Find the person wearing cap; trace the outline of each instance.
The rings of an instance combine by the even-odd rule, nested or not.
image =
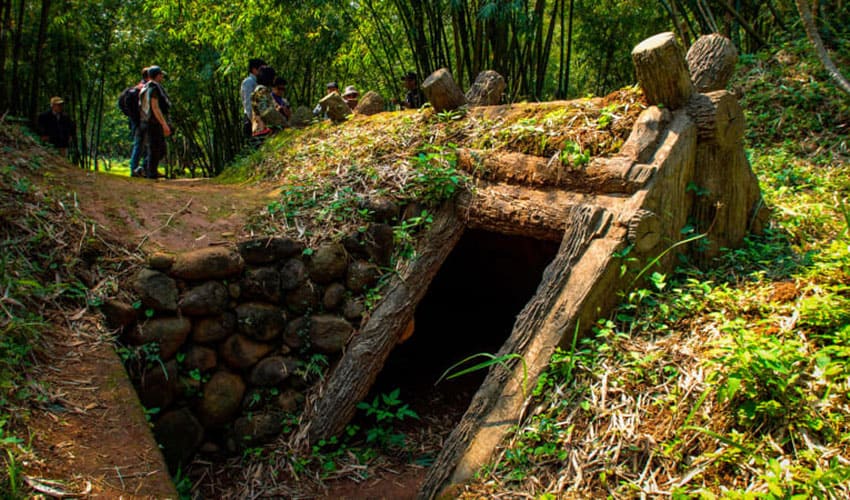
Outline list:
[[[155,179],[159,177],[158,168],[160,161],[165,157],[167,150],[166,137],[171,136],[172,130],[166,118],[171,106],[169,98],[162,85],[165,74],[160,67],[155,65],[148,68],[148,76],[149,80],[142,92],[140,100],[140,113],[142,121],[146,126],[141,126],[146,132],[147,153],[146,178]]]
[[[336,81],[331,81],[326,84],[326,96],[332,94],[339,94],[339,87]],[[318,103],[313,110],[313,115],[319,116],[324,113],[321,103]]]
[[[38,132],[43,142],[48,142],[58,149],[63,156],[67,156],[67,149],[71,143],[72,139],[75,135],[75,124],[67,114],[63,112],[64,104],[64,100],[57,96],[50,99],[50,109],[38,115],[37,122]]]
[[[346,103],[352,111],[355,109],[358,103],[359,93],[354,86],[347,86],[342,96]]]
[[[265,60],[257,58],[251,58],[248,63],[249,74],[242,82],[240,88],[240,96],[243,107],[244,117],[243,132],[245,137],[252,137],[252,111],[251,96],[257,86],[257,76],[261,67],[266,66]]]
[[[414,72],[408,72],[402,79],[406,89],[407,89],[407,93],[403,103],[403,107],[410,109],[419,109],[426,101],[425,97],[418,84],[418,75]]]

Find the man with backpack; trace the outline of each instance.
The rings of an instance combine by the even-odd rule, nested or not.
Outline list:
[[[142,79],[135,85],[124,90],[119,97],[118,104],[119,108],[128,118],[131,135],[133,139],[133,145],[130,160],[130,176],[142,176],[146,168],[147,154],[143,156],[144,160],[140,168],[139,161],[143,154],[146,147],[144,140],[145,136],[145,131],[140,129],[141,121],[139,105],[141,92],[148,80],[148,68],[142,68]]]
[[[169,98],[162,84],[165,74],[159,66],[154,65],[148,68],[148,82],[142,90],[140,96],[140,127],[146,131],[147,157],[147,164],[145,169],[146,177],[152,179],[160,177],[158,170],[159,163],[165,157],[167,150],[166,138],[172,134],[172,129],[167,119],[171,103]]]

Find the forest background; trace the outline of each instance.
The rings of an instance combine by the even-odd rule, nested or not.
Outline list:
[[[640,40],[662,31],[674,30],[686,47],[702,34],[720,32],[731,38],[741,53],[752,53],[765,46],[803,32],[799,7],[808,0],[309,0],[250,0],[246,1],[170,0],[147,2],[140,0],[3,0],[0,4],[0,108],[6,118],[32,123],[54,95],[62,96],[78,131],[72,158],[81,168],[108,169],[111,159],[127,156],[130,149],[129,128],[115,105],[120,91],[138,81],[141,67],[158,63],[169,75],[165,85],[174,103],[172,118],[177,127],[167,164],[179,174],[209,176],[217,174],[244,150],[238,89],[250,57],[262,57],[288,80],[288,97],[293,104],[311,106],[322,96],[327,80],[378,92],[389,102],[404,97],[400,77],[411,70],[424,77],[440,67],[448,67],[462,88],[467,88],[481,70],[494,69],[507,80],[506,102],[551,100],[603,94],[635,82],[629,52]],[[827,46],[836,40],[850,19],[844,0],[812,2],[811,9]]]

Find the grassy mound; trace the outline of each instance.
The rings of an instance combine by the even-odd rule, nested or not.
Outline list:
[[[615,312],[597,323],[594,337],[578,341],[572,349],[557,353],[535,391],[529,415],[465,494],[469,498],[512,493],[540,498],[671,496],[675,498],[847,498],[850,494],[850,220],[850,156],[846,139],[850,121],[849,99],[834,88],[805,43],[793,43],[777,51],[745,57],[736,84],[743,89],[747,126],[748,154],[775,215],[764,236],[750,237],[743,248],[725,252],[710,271],[702,271],[684,262],[672,277],[654,273],[650,286],[628,292]],[[847,68],[850,52],[836,53],[838,66]]]

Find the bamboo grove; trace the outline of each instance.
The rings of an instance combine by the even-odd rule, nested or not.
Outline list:
[[[175,102],[174,117],[177,128],[168,164],[189,175],[215,175],[243,150],[238,90],[249,57],[262,57],[289,81],[288,96],[294,105],[313,105],[329,80],[380,92],[386,100],[402,97],[401,76],[410,70],[424,76],[441,67],[449,68],[460,85],[466,88],[481,70],[494,69],[506,77],[508,101],[556,99],[604,93],[634,82],[629,51],[640,40],[659,31],[674,31],[686,47],[704,33],[719,32],[731,37],[743,54],[803,31],[796,4],[804,0],[376,0],[246,0],[241,2],[197,0],[99,0],[3,0],[0,4],[0,112],[5,119],[31,122],[52,95],[62,96],[78,130],[74,159],[83,168],[103,169],[111,158],[125,157],[129,150],[126,122],[114,105],[121,90],[137,81],[141,67],[156,63],[168,71],[166,86]],[[826,44],[843,42],[835,35],[850,18],[845,0],[812,2],[811,7]]]

